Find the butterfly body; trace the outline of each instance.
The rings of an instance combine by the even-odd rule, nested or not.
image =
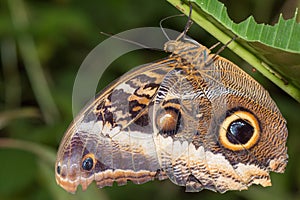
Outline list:
[[[252,184],[271,185],[269,171],[283,172],[287,163],[287,149],[285,145],[287,137],[286,123],[275,104],[265,89],[248,75],[231,62],[217,55],[211,54],[209,49],[191,40],[185,41],[174,40],[166,43],[165,50],[172,53],[170,57],[154,63],[139,67],[127,73],[103,90],[94,101],[83,110],[70,126],[65,135],[59,148],[56,165],[56,181],[69,192],[74,192],[80,183],[84,190],[94,180],[99,187],[110,186],[116,181],[120,186],[126,184],[128,180],[138,184],[157,179],[162,180],[167,178],[177,185],[185,186],[187,191],[193,192],[208,189],[222,193],[228,190],[245,190]]]

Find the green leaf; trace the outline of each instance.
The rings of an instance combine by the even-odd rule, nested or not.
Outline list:
[[[235,34],[239,38],[228,45],[229,48],[258,70],[261,73],[299,102],[300,102],[300,24],[296,22],[297,10],[296,10],[294,18],[286,20],[280,15],[278,23],[273,26],[264,24],[257,24],[252,16],[251,16],[244,21],[238,24],[232,21],[228,16],[226,7],[221,3],[216,0],[192,0],[193,3],[192,18],[196,23],[215,37],[224,44],[231,40]],[[183,13],[188,15],[190,8],[188,2],[183,2],[179,0],[167,0]]]

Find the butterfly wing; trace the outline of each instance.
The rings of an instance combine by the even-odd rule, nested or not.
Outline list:
[[[265,186],[271,185],[269,171],[283,172],[287,163],[287,149],[285,145],[287,137],[286,123],[267,91],[248,75],[228,60],[217,56],[214,62],[205,68],[197,69],[193,66],[184,67],[170,77],[166,76],[157,92],[164,94],[161,98],[158,94],[155,102],[153,115],[155,119],[154,128],[154,137],[160,165],[172,182],[179,185],[186,186],[186,190],[195,192],[204,189],[208,189],[222,193],[228,190],[241,190],[246,189],[253,183]],[[166,92],[164,88],[170,88]]]
[[[56,181],[69,192],[75,192],[80,183],[84,191],[94,179],[99,187],[109,186],[116,182],[120,185],[126,184],[128,179],[137,184],[152,180],[156,178],[163,179],[168,178],[177,185],[186,186],[186,191],[198,191],[205,189],[222,192],[229,190],[242,190],[254,183],[266,186],[271,185],[269,171],[283,172],[287,163],[287,149],[285,145],[287,137],[286,123],[267,91],[248,75],[231,62],[221,57],[212,55],[204,48],[194,43],[188,44],[191,48],[184,43],[179,45],[178,56],[174,54],[169,58],[156,63],[143,66],[129,72],[103,90],[96,99],[81,112],[68,129],[62,141],[58,152],[56,166]],[[205,59],[214,57],[210,64],[206,65]]]
[[[128,179],[137,184],[146,182],[155,178],[162,179],[166,178],[165,174],[161,172],[153,139],[153,134],[152,117],[150,113],[153,105],[153,99],[157,93],[157,89],[167,73],[173,69],[177,62],[176,58],[172,58],[155,63],[140,67],[125,74],[121,78],[110,85],[100,93],[98,97],[82,111],[70,126],[65,134],[58,151],[56,166],[56,179],[58,183],[69,192],[75,192],[78,185],[81,184],[84,191],[94,179],[99,187],[111,186],[115,180],[119,185],[126,184]]]

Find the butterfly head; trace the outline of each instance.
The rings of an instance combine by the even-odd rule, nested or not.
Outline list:
[[[201,45],[195,41],[190,39],[190,40],[185,41],[176,39],[177,40],[171,40],[165,43],[164,48],[165,51],[168,52],[175,54],[180,54],[182,52],[186,52],[188,50],[198,48],[202,46],[203,45]]]
[[[210,53],[210,50],[206,47],[200,44],[196,41],[190,38],[178,38],[175,40],[171,40],[165,43],[164,48],[166,52],[172,53],[172,55],[178,55],[186,60],[191,63],[198,62],[203,59],[205,61]]]

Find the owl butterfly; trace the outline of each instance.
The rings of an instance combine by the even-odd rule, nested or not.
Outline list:
[[[172,55],[160,61],[133,69],[108,86],[80,113],[67,130],[58,150],[56,165],[56,182],[69,192],[74,193],[80,183],[84,191],[91,182],[95,181],[99,188],[110,186],[115,182],[122,186],[129,181],[140,184],[156,179],[169,179],[177,185],[186,187],[186,191],[197,192],[203,189],[207,189],[223,193],[229,190],[243,190],[254,184],[265,186],[271,186],[269,171],[283,173],[287,163],[287,149],[286,145],[287,135],[286,122],[266,90],[258,83],[234,64],[222,57],[210,53],[209,49],[193,40],[185,38],[185,32],[175,40],[171,40],[166,43],[164,49]]]

